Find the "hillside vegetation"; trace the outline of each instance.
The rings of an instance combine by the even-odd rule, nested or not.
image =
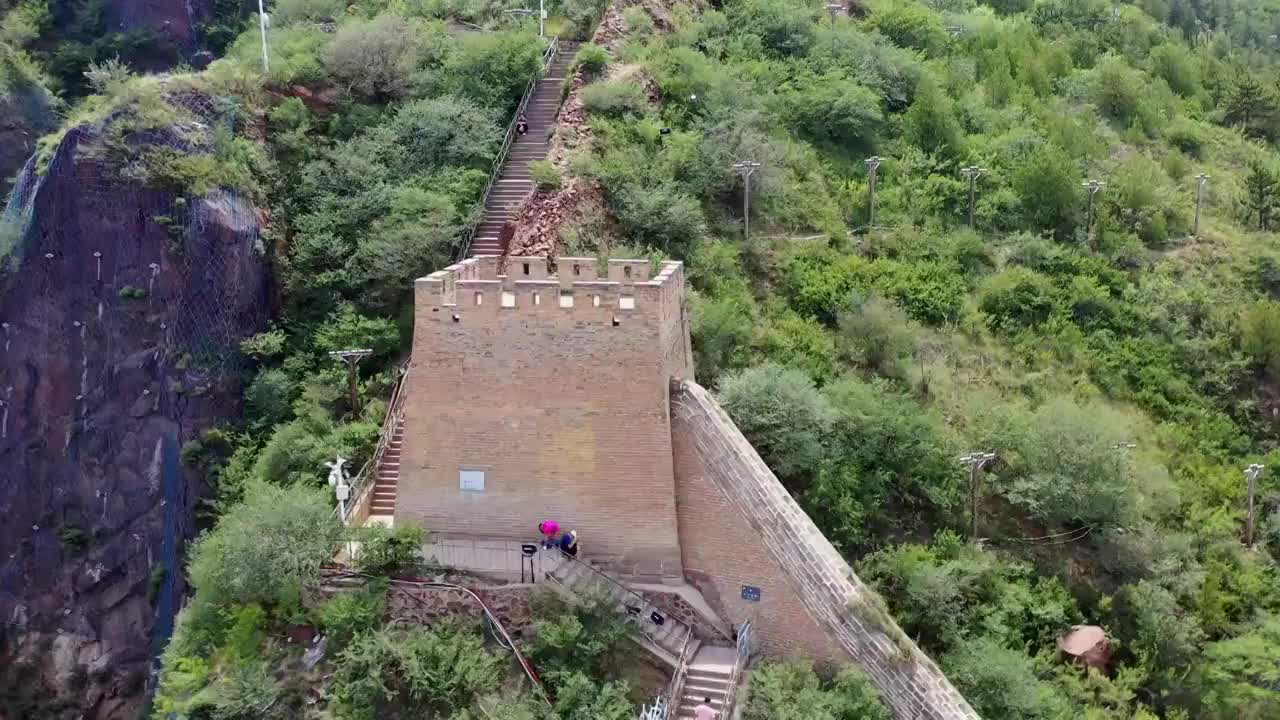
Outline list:
[[[829,15],[821,5],[783,0],[727,0],[716,8],[676,7],[671,24],[630,6],[618,50],[582,49],[588,128],[564,133],[568,162],[538,169],[542,186],[557,187],[555,172],[600,190],[561,231],[561,253],[661,253],[687,261],[695,291],[693,321],[699,380],[713,389],[769,464],[985,718],[1267,718],[1279,716],[1280,482],[1261,474],[1254,547],[1245,547],[1245,465],[1280,461],[1280,245],[1271,229],[1280,218],[1280,5],[1273,0],[1115,4],[1086,0],[874,1]],[[48,83],[75,104],[67,123],[127,119],[104,151],[128,180],[164,185],[183,195],[225,186],[253,196],[271,213],[270,255],[282,288],[277,326],[243,345],[251,362],[244,420],[184,448],[184,461],[208,471],[213,532],[193,551],[193,603],[166,657],[161,709],[230,718],[283,693],[273,662],[290,654],[264,633],[313,616],[300,599],[314,565],[338,536],[323,515],[324,462],[338,451],[358,468],[372,450],[391,377],[410,335],[409,280],[443,264],[475,207],[511,109],[540,56],[541,41],[500,6],[283,0],[274,7],[271,72],[262,74],[255,18],[227,15],[227,56],[201,72],[137,79],[123,66],[95,56],[79,92],[65,79]],[[861,711],[864,686],[855,678],[824,687],[802,667],[770,668],[748,710],[756,717],[809,716],[819,704],[833,719]],[[225,534],[307,512],[318,519],[255,557],[275,585],[228,585],[210,572],[239,557]],[[150,152],[127,140],[186,120],[191,96],[216,97],[221,130],[193,156]],[[1075,623],[1102,624],[1114,642],[1109,672],[1085,671],[1057,659],[1054,638]],[[342,371],[325,353],[349,346],[375,349],[362,366],[362,409],[348,406]],[[402,662],[375,622],[341,656]],[[978,542],[973,542],[969,474],[957,457],[978,450],[997,453],[976,493]],[[602,8],[591,2],[551,6],[565,32],[586,32]],[[762,163],[751,179],[751,238],[742,238],[743,183],[730,167],[745,159]],[[450,709],[458,713],[496,686],[482,667]],[[39,31],[25,36],[24,68],[42,63]],[[1207,173],[1198,237],[1193,237],[1196,175]],[[443,17],[463,17],[492,31],[451,33]],[[871,228],[868,156],[881,157]],[[452,636],[412,642],[411,649],[479,642]],[[970,228],[966,166],[980,166]],[[1089,204],[1086,179],[1106,182]]]

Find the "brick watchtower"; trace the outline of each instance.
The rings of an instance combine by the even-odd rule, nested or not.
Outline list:
[[[537,522],[550,518],[578,531],[592,558],[607,560],[625,574],[656,577],[682,577],[669,406],[670,379],[692,377],[692,360],[685,312],[683,265],[667,261],[654,268],[648,260],[610,260],[603,266],[594,258],[560,258],[553,274],[545,258],[509,258],[504,272],[497,257],[477,257],[416,280],[412,389],[405,406],[405,430],[395,522],[421,524],[434,532],[526,539],[536,535]]]

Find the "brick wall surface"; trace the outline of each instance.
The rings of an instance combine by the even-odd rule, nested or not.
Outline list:
[[[730,620],[737,622],[755,612],[758,645],[769,656],[798,655],[833,662],[844,652],[866,671],[898,718],[905,720],[976,720],[978,716],[932,661],[886,617],[878,618],[866,609],[874,605],[871,593],[779,482],[711,395],[692,381],[676,381],[672,388],[672,428],[675,441],[680,530],[686,573]],[[745,603],[740,596],[744,583],[761,588],[759,603]]]
[[[498,275],[495,260],[480,257],[416,281],[415,332],[395,521],[421,523],[431,530],[485,537],[529,538],[540,520],[550,518],[579,532],[583,550],[637,575],[680,575],[668,395],[671,375],[687,376],[688,346],[682,311],[683,271],[679,263],[666,263],[651,281],[647,263],[610,262],[607,276],[597,277],[594,259],[561,258],[559,276],[549,275],[544,261],[534,258],[513,259],[506,275]],[[458,472],[462,468],[486,471],[483,492],[460,490]],[[563,307],[561,296],[573,297],[573,307]]]

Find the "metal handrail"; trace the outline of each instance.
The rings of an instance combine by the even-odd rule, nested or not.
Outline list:
[[[745,622],[740,626],[737,647],[738,653],[730,678],[726,694],[724,706],[721,712],[721,717],[728,718],[732,716],[738,690],[741,674],[749,660],[750,656],[749,644],[750,622]],[[743,645],[745,641],[749,645],[744,652]],[[744,641],[744,633],[748,634]]]
[[[625,594],[635,598],[641,606],[641,612],[660,612],[666,622],[672,622],[684,630],[684,641],[687,647],[688,640],[692,635],[692,628],[669,612],[660,608],[641,594],[628,587],[612,576],[596,568],[588,562],[584,562],[556,547],[560,553],[563,561],[576,563],[580,566],[585,568],[599,578],[622,590]],[[649,635],[646,624],[641,621],[640,626],[645,635]],[[549,575],[555,580],[554,576]]]
[[[351,485],[352,501],[347,504],[347,517],[338,517],[345,524],[350,517],[354,516],[357,509],[370,493],[377,482],[369,480],[371,472],[376,475],[377,470],[400,420],[403,416],[404,402],[404,390],[409,372],[410,361],[406,360],[398,369],[398,375],[388,405],[387,413],[373,454],[353,479]],[[340,514],[340,508],[335,508],[335,515]]]
[[[518,105],[510,120],[500,149],[491,166],[487,181],[477,207],[463,232],[456,261],[460,261],[466,258],[475,233],[483,219],[488,198],[499,176],[514,141],[517,120],[527,107],[539,81],[549,69],[559,52],[559,37],[554,35],[544,52],[541,68],[529,81]]]

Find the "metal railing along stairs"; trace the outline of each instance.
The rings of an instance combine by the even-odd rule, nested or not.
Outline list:
[[[487,203],[494,186],[498,180],[516,135],[516,123],[521,114],[525,112],[536,89],[539,80],[550,68],[559,51],[559,38],[553,36],[544,52],[540,69],[528,82],[520,101],[509,123],[500,149],[491,166],[487,181],[475,210],[474,210],[462,235],[455,261],[460,261],[468,257],[471,243],[478,228],[483,220]]]

